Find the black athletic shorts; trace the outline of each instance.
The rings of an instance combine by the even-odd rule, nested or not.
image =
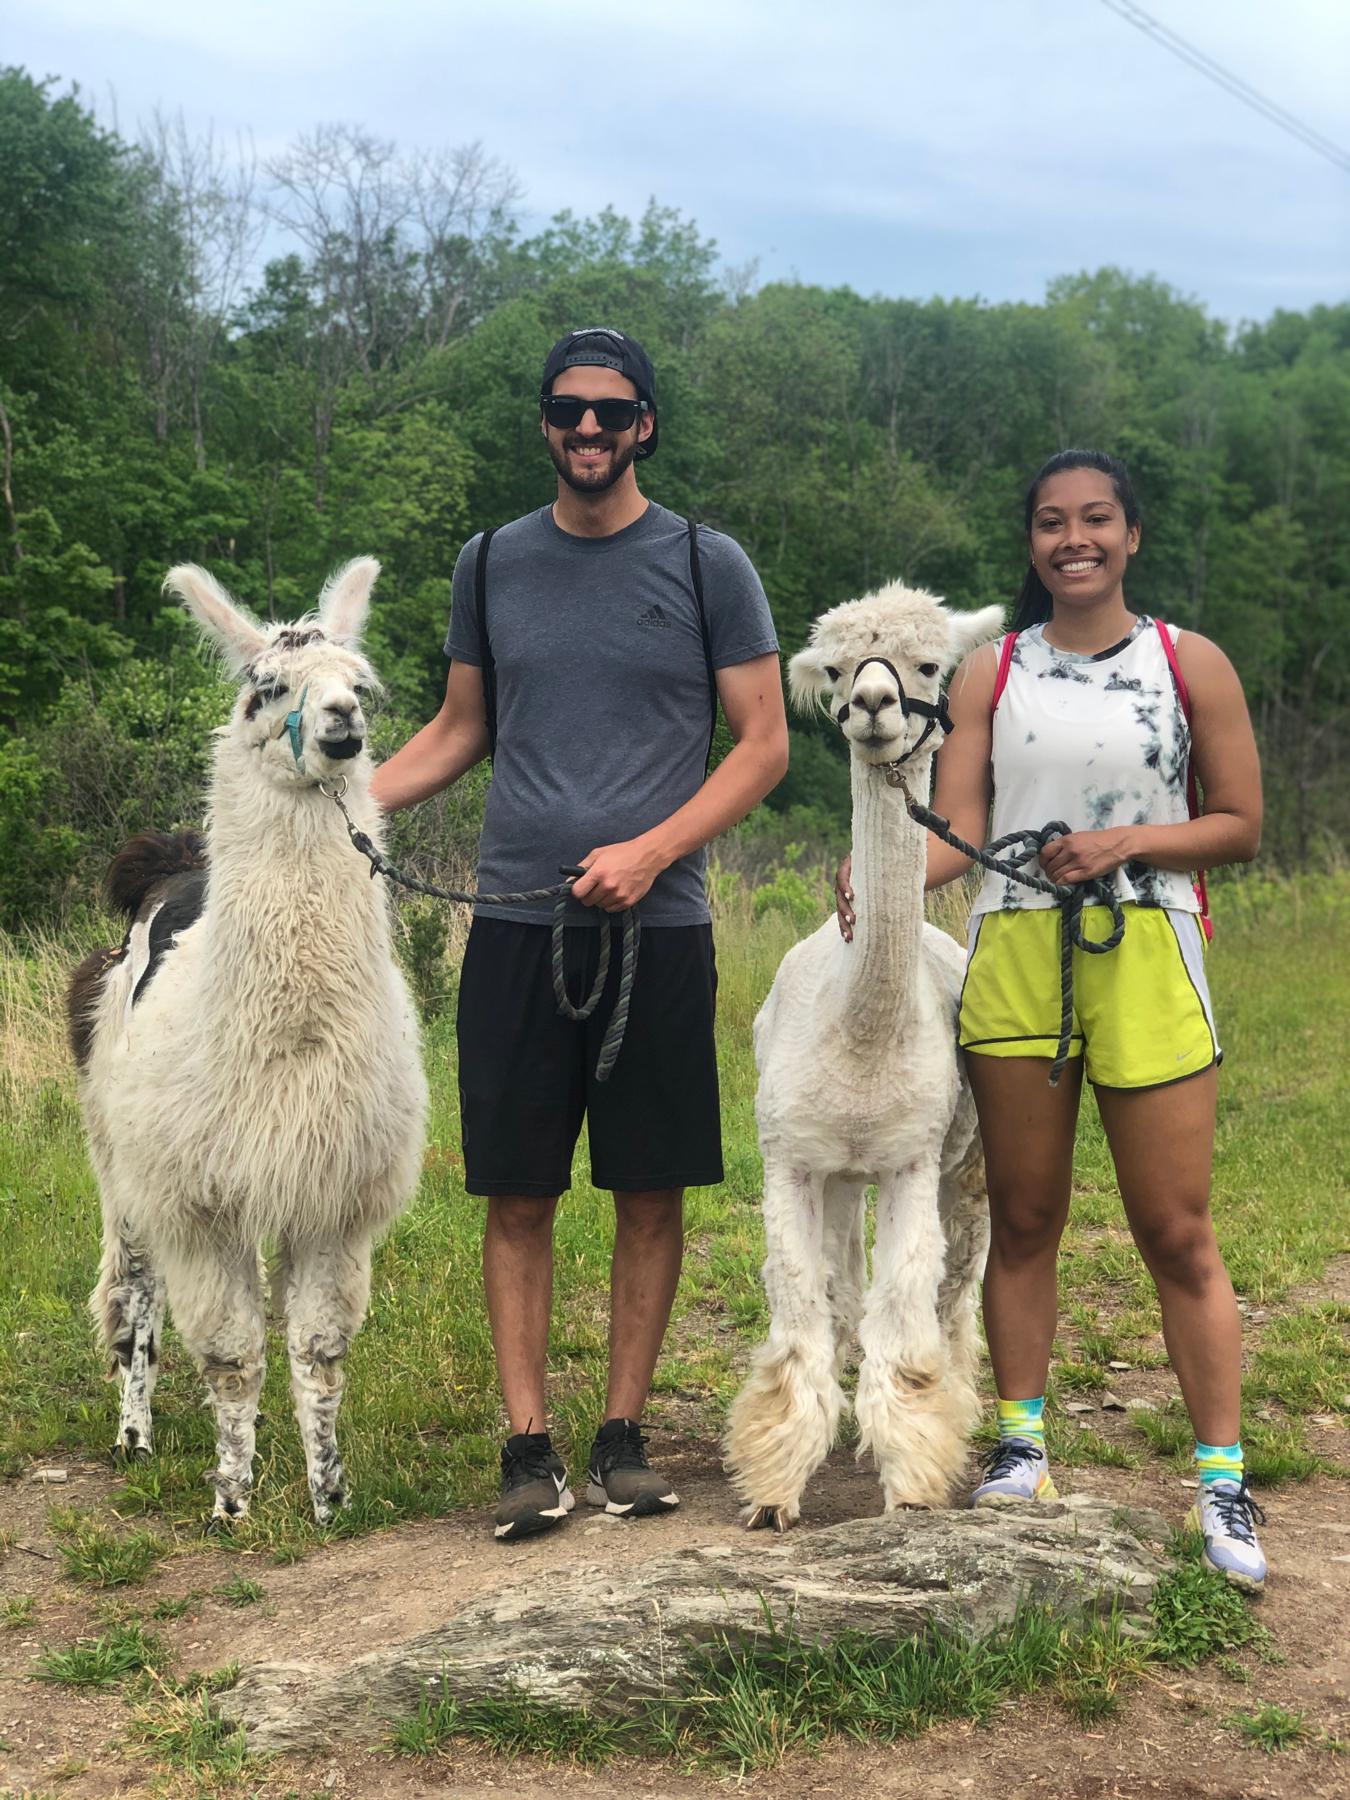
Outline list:
[[[566,968],[570,998],[579,1003],[595,980],[601,931],[612,931],[610,969],[601,1003],[590,1019],[579,1023],[559,1015],[551,978],[551,927],[477,916],[472,925],[461,972],[457,1025],[460,1100],[466,1190],[475,1195],[555,1196],[570,1187],[572,1157],[584,1114],[587,1118],[593,1184],[626,1192],[711,1185],[723,1180],[714,1021],[717,978],[710,925],[652,927],[642,931],[624,1040],[608,1081],[596,1082],[595,1064],[617,990],[621,958],[621,927],[616,923],[566,929]]]

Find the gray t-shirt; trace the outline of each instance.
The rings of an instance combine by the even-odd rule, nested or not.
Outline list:
[[[607,538],[581,538],[559,529],[548,506],[502,527],[492,538],[487,565],[487,622],[497,681],[498,739],[480,846],[477,885],[484,892],[520,891],[556,883],[561,865],[574,865],[594,848],[631,839],[659,824],[692,797],[703,783],[712,703],[689,565],[688,534],[684,519],[653,502],[636,522]],[[699,548],[713,665],[717,670],[778,650],[765,592],[748,558],[732,538],[700,526]],[[660,875],[640,907],[644,927],[707,923],[703,849],[679,859]],[[473,590],[479,536],[465,544],[454,570],[451,620],[444,651],[453,659],[482,666]],[[552,901],[479,910],[500,918],[545,923],[552,915]],[[576,903],[572,923],[598,925],[605,914]]]

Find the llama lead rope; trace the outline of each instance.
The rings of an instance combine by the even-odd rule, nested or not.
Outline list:
[[[1049,842],[1070,832],[1063,821],[1051,821],[1039,830],[1029,829],[1008,833],[981,850],[952,833],[949,822],[910,796],[904,787],[907,809],[912,818],[942,841],[985,868],[1054,899],[1059,910],[1061,1030],[1049,1077],[1049,1085],[1056,1086],[1068,1058],[1073,1016],[1072,950],[1076,947],[1090,954],[1102,954],[1115,949],[1123,938],[1126,923],[1122,905],[1113,891],[1098,878],[1075,884],[1060,884],[1026,870],[1021,866],[1039,856]],[[1084,935],[1082,913],[1087,904],[1101,904],[1109,909],[1113,929],[1105,939],[1093,940]],[[1012,858],[1001,861],[999,852],[1014,851]],[[887,782],[903,787],[903,779],[892,781],[888,770]]]
[[[554,900],[551,953],[553,987],[560,1015],[580,1023],[592,1016],[600,1002],[609,970],[611,932],[601,926],[597,971],[590,991],[580,1004],[572,1001],[567,991],[564,964],[567,901],[575,881],[585,872],[577,866],[561,870],[564,880],[554,885],[521,892],[497,894],[445,889],[399,870],[355,823],[344,803],[346,777],[339,777],[339,786],[320,781],[317,786],[341,811],[352,846],[370,862],[372,880],[377,874],[414,892],[454,903],[496,905],[521,905],[548,899]],[[597,1056],[596,1081],[603,1082],[609,1078],[622,1045],[631,1004],[631,996],[642,926],[635,907],[622,913],[623,938],[617,996]]]

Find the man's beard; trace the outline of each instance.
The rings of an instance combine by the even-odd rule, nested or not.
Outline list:
[[[551,439],[547,440],[549,454],[561,479],[576,493],[593,495],[605,492],[617,482],[631,465],[636,455],[637,442],[635,438],[621,447],[615,447],[610,439],[601,440],[612,450],[606,465],[588,472],[584,470],[579,474],[573,471],[566,442],[562,447],[556,447]]]

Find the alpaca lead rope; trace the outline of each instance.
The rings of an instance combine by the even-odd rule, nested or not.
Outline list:
[[[1049,1077],[1050,1086],[1056,1086],[1068,1058],[1073,1018],[1072,950],[1076,947],[1093,955],[1113,951],[1123,939],[1126,921],[1122,906],[1114,892],[1098,879],[1068,885],[1053,882],[1043,876],[1025,872],[1023,865],[1039,855],[1052,840],[1070,834],[1066,823],[1052,820],[1038,831],[1030,829],[1007,833],[981,851],[952,832],[949,822],[904,792],[910,816],[949,846],[994,873],[1053,898],[1059,911],[1061,1017],[1059,1038]],[[1083,908],[1089,903],[1107,906],[1112,919],[1112,932],[1103,940],[1086,938],[1082,923]],[[1000,861],[999,852],[1014,850],[1014,859]],[[893,785],[903,786],[903,780],[892,782],[889,769],[886,778]]]
[[[573,884],[584,872],[579,866],[562,870],[565,879],[558,884],[521,892],[496,894],[444,889],[397,869],[363,830],[356,826],[343,800],[347,786],[345,777],[339,777],[340,786],[319,781],[319,790],[334,803],[342,814],[352,845],[370,862],[372,880],[377,874],[412,891],[449,902],[497,906],[518,905],[554,899],[551,948],[552,982],[560,1015],[580,1023],[590,1018],[600,1003],[609,970],[611,950],[611,932],[601,926],[597,971],[589,994],[579,1004],[572,1001],[567,991],[564,965],[566,909]],[[631,1004],[631,997],[641,932],[640,918],[635,907],[622,913],[623,938],[618,987],[615,1003],[598,1052],[595,1076],[598,1083],[608,1080],[622,1045]]]

